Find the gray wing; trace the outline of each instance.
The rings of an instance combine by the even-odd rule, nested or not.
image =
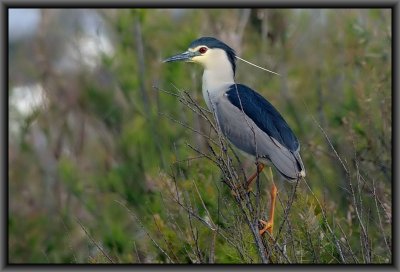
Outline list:
[[[268,135],[261,129],[256,124],[252,119],[230,102],[228,98],[224,95],[217,100],[215,104],[215,108],[217,120],[223,134],[239,149],[251,155],[256,156],[262,159],[271,161],[278,171],[287,179],[291,181],[296,180],[301,176],[305,176],[304,167],[299,153],[299,149],[292,151],[282,145],[279,141]]]
[[[299,142],[289,126],[275,107],[267,100],[262,96],[250,88],[242,84],[232,84],[226,94],[228,100],[235,106],[244,112],[248,117],[254,121],[256,125],[268,135],[272,137],[291,151],[295,151],[299,149]]]

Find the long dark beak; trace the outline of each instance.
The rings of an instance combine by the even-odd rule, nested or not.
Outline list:
[[[171,57],[164,60],[163,59],[163,63],[179,61],[189,61],[196,55],[195,52],[187,51],[182,53]]]

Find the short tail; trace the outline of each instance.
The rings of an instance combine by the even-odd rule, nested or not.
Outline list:
[[[297,152],[293,153],[293,154],[296,160],[299,172],[298,173],[298,178],[301,178],[306,176],[305,168],[303,163],[299,152]]]
[[[274,165],[280,174],[286,179],[291,182],[297,181],[299,179],[306,176],[305,168],[300,155],[298,151],[294,152],[289,152],[282,156],[277,160],[272,159],[271,161]]]

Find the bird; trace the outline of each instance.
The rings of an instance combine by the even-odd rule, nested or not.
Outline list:
[[[202,79],[202,93],[207,106],[214,114],[218,125],[223,135],[235,146],[240,150],[256,159],[257,171],[247,179],[246,188],[250,188],[251,184],[267,164],[271,163],[285,180],[293,182],[306,176],[305,168],[300,155],[300,143],[290,127],[276,108],[270,102],[257,92],[244,84],[240,84],[235,81],[237,56],[235,50],[223,42],[213,37],[202,37],[192,41],[186,51],[163,60],[164,64],[178,61],[198,63],[204,68]],[[262,236],[267,230],[271,235],[273,231],[275,202],[277,190],[274,183],[270,191],[271,202],[268,221],[258,219],[262,226],[259,232]]]

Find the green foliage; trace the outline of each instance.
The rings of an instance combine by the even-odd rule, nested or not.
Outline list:
[[[187,10],[183,13],[154,9],[118,9],[97,11],[107,24],[114,49],[113,55],[103,56],[98,67],[60,76],[55,72],[43,71],[35,78],[46,87],[49,105],[21,121],[20,137],[10,138],[9,155],[9,262],[15,263],[108,263],[112,261],[118,263],[260,263],[260,255],[243,211],[229,188],[225,185],[226,174],[206,156],[214,158],[209,146],[218,154],[228,154],[234,159],[232,150],[224,151],[219,145],[218,136],[210,132],[209,124],[180,96],[186,90],[199,106],[205,107],[201,93],[201,68],[191,64],[179,63],[167,66],[159,62],[164,58],[183,51],[192,40],[200,36],[213,35],[232,42],[242,57],[280,73],[280,78],[238,62],[237,80],[257,90],[279,109],[300,140],[307,178],[297,185],[284,183],[276,171],[274,179],[268,174],[260,176],[260,192],[255,185],[250,196],[253,205],[258,194],[260,214],[268,220],[270,199],[268,191],[274,180],[279,190],[275,214],[274,243],[264,236],[263,241],[272,263],[388,263],[392,262],[391,181],[392,118],[391,81],[391,23],[390,10],[375,9],[349,10],[252,10],[242,38],[238,36],[241,10]],[[241,163],[232,158],[232,164],[243,180],[241,167],[248,176],[255,169],[253,161],[239,155]],[[10,49],[16,54],[27,47],[19,45]],[[210,142],[204,135],[212,137],[218,144]],[[19,78],[15,68],[11,78]],[[41,41],[51,45],[52,39]],[[295,198],[291,198],[295,186]]]

